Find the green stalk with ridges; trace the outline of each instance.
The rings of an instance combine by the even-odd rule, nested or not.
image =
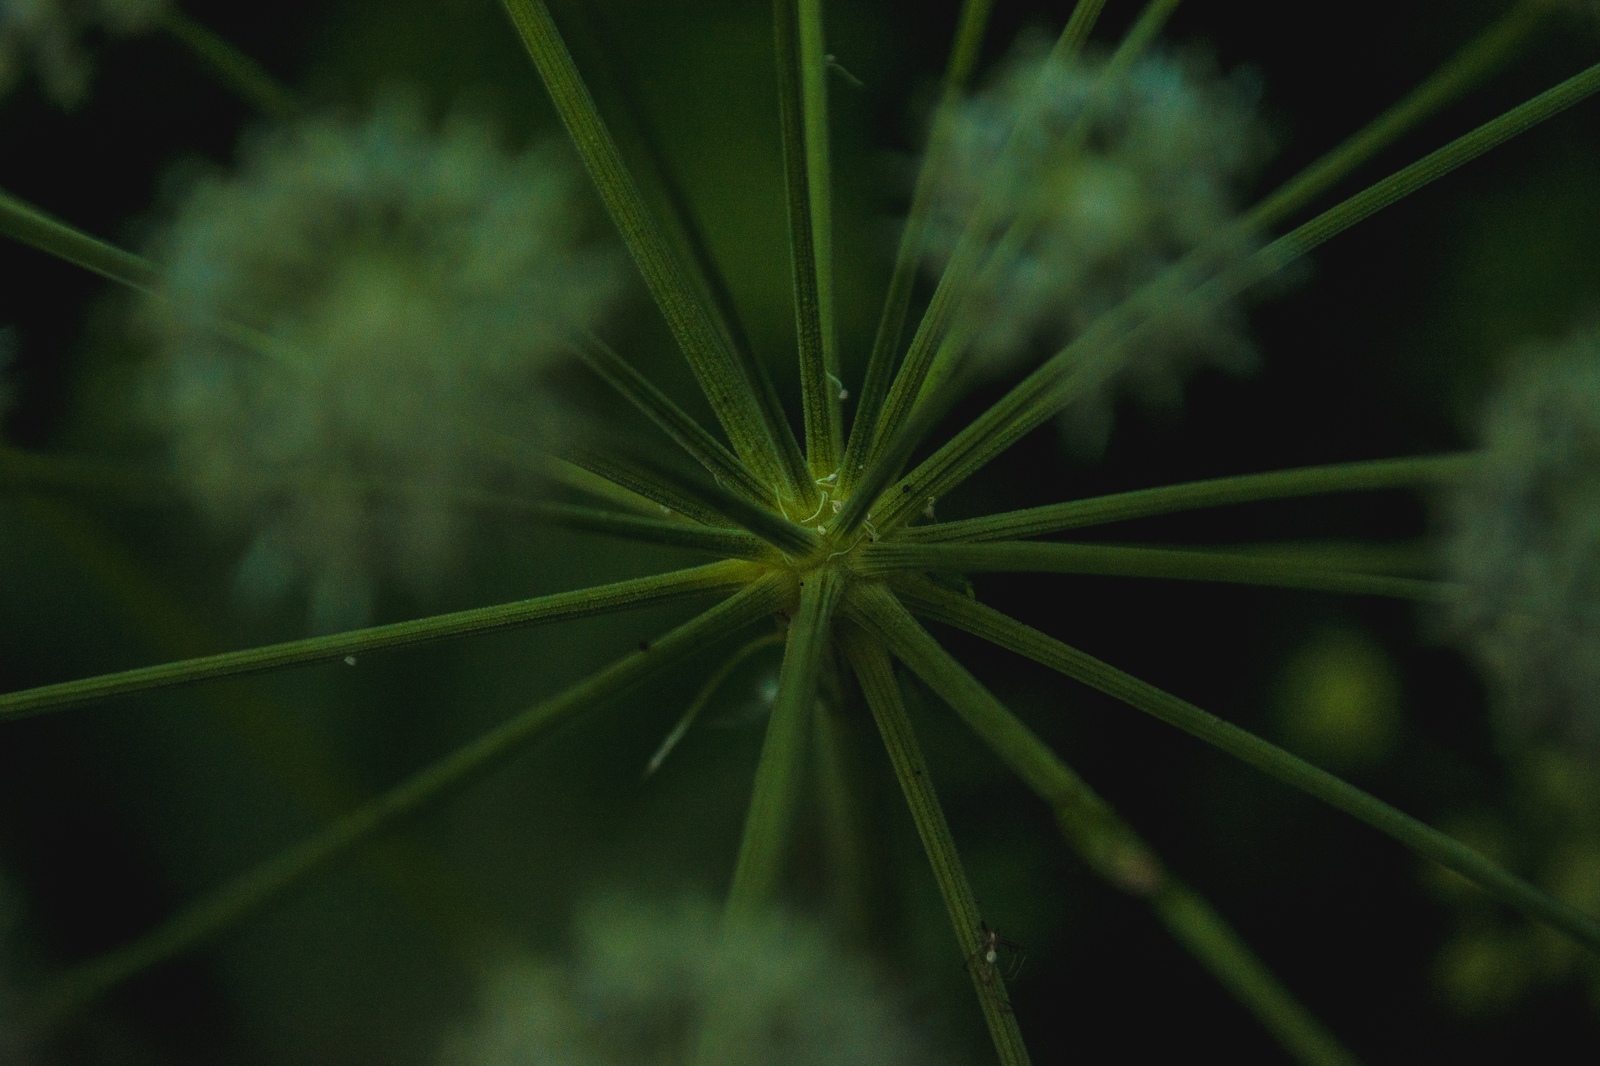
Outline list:
[[[760,573],[748,562],[724,561],[660,575],[337,634],[315,637],[129,670],[0,695],[0,720],[16,719],[51,710],[173,686],[339,660],[376,651],[464,636],[579,618],[677,600],[688,596],[736,589],[756,579]]]
[[[1026,538],[1140,518],[1254,502],[1350,492],[1411,488],[1429,488],[1453,482],[1471,470],[1475,458],[1470,454],[1444,455],[1335,464],[1217,478],[1088,498],[969,519],[907,527],[899,536],[921,543],[946,542],[977,542]]]
[[[1147,901],[1180,942],[1240,1000],[1292,1053],[1309,1066],[1352,1066],[1355,1060],[1294,998],[1197,893],[1170,876],[1154,852],[1087,783],[930,636],[893,597],[874,589],[852,602],[852,608],[939,697],[949,704],[978,735],[1051,808],[1064,835],[1095,873],[1120,891]]]
[[[918,269],[938,162],[949,134],[951,109],[964,91],[977,60],[993,0],[964,0],[954,43],[943,81],[943,90],[921,162],[865,374],[840,471],[839,487],[847,493],[854,487],[876,437],[878,418],[891,382]],[[1100,6],[1093,0],[1081,0],[1073,16],[1074,22],[1085,8]]]
[[[789,625],[776,699],[770,715],[727,903],[725,922],[739,922],[773,905],[790,834],[804,759],[807,734],[818,692],[819,673],[825,658],[834,612],[844,587],[841,576],[832,569],[811,572],[802,578],[799,605]]]
[[[984,961],[983,920],[906,710],[889,657],[876,640],[858,632],[847,640],[847,651],[878,728],[943,901],[1001,1066],[1019,1066],[1030,1060],[1004,985],[1004,976]]]
[[[776,433],[749,387],[727,335],[695,286],[686,279],[683,266],[663,235],[596,108],[543,0],[503,0],[503,4],[523,41],[592,180],[660,310],[737,453],[762,480],[785,487],[793,500],[815,500],[814,488],[795,471],[785,469]]]
[[[1262,771],[1370,825],[1416,853],[1458,873],[1494,897],[1558,931],[1600,955],[1600,921],[1552,897],[1468,847],[1356,787],[1270,743],[1183,700],[971,599],[926,584],[900,592],[915,610],[1025,656],[1180,729]]]
[[[574,714],[631,687],[653,673],[731,634],[776,609],[787,593],[787,579],[772,574],[661,637],[646,650],[635,651],[551,699],[537,704],[331,825],[194,904],[144,938],[65,973],[41,993],[36,1016],[38,1025],[48,1030],[85,1005],[146,970],[195,947],[263,907],[334,860],[478,780]]]
[[[1120,354],[1152,318],[1177,301],[1192,300],[1203,306],[1222,301],[1277,273],[1334,236],[1499,145],[1600,91],[1600,67],[1598,63],[1339,204],[1268,245],[1239,267],[1206,281],[1199,271],[1211,249],[1176,264],[1044,364],[902,480],[908,491],[895,493],[885,514],[877,516],[880,530],[892,529],[916,513],[901,501],[943,495],[1108,376]]]
[[[867,576],[909,571],[1052,573],[1203,581],[1380,596],[1446,603],[1456,594],[1451,586],[1412,578],[1348,572],[1290,558],[1261,557],[1214,551],[1191,551],[1130,546],[1051,542],[936,543],[899,543],[891,541],[864,546],[860,551],[860,571]]]

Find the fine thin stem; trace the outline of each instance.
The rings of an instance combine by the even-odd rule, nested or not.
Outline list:
[[[1036,661],[1179,728],[1254,767],[1369,824],[1415,852],[1463,876],[1493,896],[1561,932],[1593,952],[1600,953],[1600,921],[1544,893],[1468,847],[1331,774],[1220,718],[973,600],[947,592],[928,583],[902,589],[900,594],[920,613],[955,626]]]
[[[774,552],[766,542],[743,530],[702,526],[666,519],[651,518],[570,504],[534,502],[524,505],[527,513],[542,520],[571,529],[586,531],[633,541],[680,548],[724,558],[757,560],[774,558]]]
[[[265,116],[278,120],[294,118],[302,107],[294,93],[271,75],[254,59],[213,31],[176,9],[168,7],[161,16],[160,27],[190,51],[226,85]]]
[[[1343,571],[1312,560],[1221,552],[1059,542],[909,543],[890,542],[865,545],[860,551],[860,572],[870,575],[901,571],[1009,572],[1052,573],[1202,581],[1379,596],[1445,603],[1455,595],[1454,586],[1411,578]]]
[[[664,635],[645,651],[633,652],[553,698],[532,707],[412,777],[390,791],[187,908],[145,938],[67,972],[41,996],[40,1023],[47,1030],[104,993],[148,969],[189,950],[255,912],[338,857],[476,781],[572,715],[633,686],[651,674],[729,636],[777,608],[787,591],[788,579],[774,573]]]
[[[844,586],[838,571],[823,569],[807,575],[801,585],[799,607],[789,626],[775,703],[771,712],[725,912],[725,923],[744,921],[773,904],[792,823],[802,772],[808,728],[817,697],[820,670],[825,656],[834,611]]]
[[[880,531],[896,527],[921,509],[912,502],[944,494],[1107,377],[1131,342],[1136,341],[1154,317],[1184,300],[1205,307],[1228,299],[1280,271],[1334,236],[1497,146],[1600,91],[1600,64],[1596,64],[1339,204],[1256,252],[1241,266],[1205,281],[1202,271],[1206,256],[1196,254],[1175,265],[1042,365],[909,474],[890,493],[889,504],[877,518]]]
[[[968,297],[983,287],[984,263],[1005,262],[1010,248],[1025,239],[1033,217],[1015,218],[1005,225],[996,250],[992,232],[1005,220],[1001,186],[990,186],[967,221],[956,248],[942,272],[934,294],[886,398],[872,449],[867,453],[869,466],[916,410],[952,394],[945,387],[955,375],[972,335],[965,322]],[[1119,45],[1098,77],[1096,87],[1117,84],[1153,42],[1180,0],[1151,0]],[[1035,103],[1019,115],[1001,150],[995,173],[1002,176],[1015,149],[1016,131],[1026,129],[1038,119],[1038,109],[1047,95],[1042,81],[1051,75],[1043,72]],[[1088,106],[1063,138],[1059,149],[1069,157],[1082,150],[1090,130],[1094,104]],[[1068,62],[1076,49],[1076,28],[1069,22],[1053,48],[1050,68]]]
[[[622,158],[542,0],[503,0],[503,4],[523,41],[592,180],[658,306],[737,453],[763,481],[783,486],[796,501],[815,501],[816,491],[803,471],[787,470],[777,440],[777,432],[754,394],[728,336],[697,286],[688,280],[682,260],[669,245]]]
[[[790,555],[804,555],[815,550],[821,543],[816,533],[767,507],[753,503],[713,482],[693,477],[656,461],[637,456],[627,460],[607,454],[575,449],[569,455],[577,464],[606,479],[705,524],[723,528],[730,524],[740,526]]]
[[[1349,492],[1430,487],[1459,479],[1473,467],[1474,455],[1459,454],[1345,463],[1227,477],[1113,494],[963,520],[908,527],[899,536],[920,542],[976,542],[1025,538],[1146,517],[1246,503]]]
[[[337,634],[316,637],[129,670],[0,695],[0,721],[30,716],[44,711],[173,686],[338,660],[383,649],[427,643],[455,637],[568,620],[677,600],[692,595],[733,590],[752,582],[759,573],[749,562],[725,561],[693,568],[574,591]]]
[[[654,773],[682,740],[714,695],[728,680],[736,670],[751,658],[768,648],[780,645],[783,641],[781,634],[771,633],[754,639],[732,654],[704,683],[684,713],[653,754],[641,776],[648,777]]]
[[[943,90],[918,174],[858,401],[838,482],[846,492],[856,484],[858,473],[865,469],[867,452],[876,438],[877,420],[890,385],[910,303],[930,210],[937,167],[951,130],[951,111],[966,87],[978,57],[993,0],[964,0],[956,36],[943,81]],[[1084,8],[1100,6],[1093,0],[1080,0],[1072,22]]]
[[[1460,97],[1501,68],[1555,8],[1544,0],[1524,0],[1438,69],[1428,79],[1333,150],[1318,159],[1259,203],[1251,212],[1248,224],[1263,232],[1296,212],[1415,126]]]
[[[1306,1008],[1295,999],[1250,947],[1197,891],[1169,876],[1149,898],[1150,905],[1174,938],[1271,1032],[1282,1046],[1306,1066],[1357,1066],[1358,1061]]]
[[[569,30],[568,40],[586,72],[586,83],[603,113],[610,116],[609,128],[666,237],[677,248],[689,282],[696,286],[719,327],[725,334],[763,410],[763,419],[774,430],[785,468],[802,473],[807,466],[765,363],[754,357],[752,345],[722,270],[713,255],[701,221],[667,155],[643,103],[637,83],[618,67],[614,28],[603,9],[584,0],[568,0],[558,7]]]
[[[1004,1065],[1030,1062],[1004,983],[1004,975],[984,960],[983,930],[985,926],[906,710],[889,657],[878,641],[857,632],[846,643],[850,660],[867,700],[928,859],[998,1057]]]
[[[825,51],[820,0],[774,0],[773,11],[782,150],[784,160],[806,455],[812,479],[830,478],[837,468],[841,436],[837,342],[832,261],[832,219]]]
[[[588,366],[631,404],[659,427],[726,488],[744,495],[747,500],[765,505],[772,497],[770,487],[763,485],[740,459],[730,452],[695,420],[598,337],[587,335],[579,346],[580,356]]]
[[[148,261],[80,231],[4,191],[0,191],[0,233],[140,292],[152,293],[157,284],[155,268]]]
[[[1197,893],[1171,876],[1149,846],[1092,788],[925,631],[892,596],[880,590],[869,590],[852,600],[851,609],[880,635],[894,650],[1052,810],[1065,837],[1095,873],[1118,890],[1147,901],[1180,942],[1240,1000],[1300,1061],[1318,1066],[1350,1066],[1355,1061],[1276,978]]]
[[[11,505],[15,514],[26,516],[103,598],[111,617],[118,617],[153,657],[170,658],[199,656],[218,647],[217,635],[91,516],[50,501],[20,500]],[[292,800],[317,820],[331,820],[369,797],[358,783],[364,777],[325,734],[254,686],[235,686],[208,702],[207,710],[227,725],[238,747],[269,774]],[[455,870],[441,863],[415,840],[400,836],[374,843],[367,867],[431,932],[440,947],[466,966],[474,963],[484,945],[497,942],[504,934],[476,903]]]

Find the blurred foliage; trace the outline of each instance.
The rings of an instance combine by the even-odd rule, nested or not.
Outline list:
[[[71,1063],[432,1062],[445,1028],[472,1014],[484,958],[554,950],[584,902],[618,887],[641,898],[725,889],[761,735],[759,720],[699,728],[647,782],[639,774],[722,650],[565,730],[493,778],[198,953],[138,980],[56,1041],[43,1061]],[[150,696],[8,725],[0,749],[0,871],[15,889],[18,950],[49,962],[75,962],[142,933],[183,903],[683,616],[665,608]],[[1591,101],[1325,247],[1299,280],[1250,313],[1262,370],[1244,382],[1202,372],[1179,410],[1123,409],[1100,463],[1070,463],[1047,430],[939,506],[941,518],[1220,474],[1462,447],[1481,392],[1522,338],[1563,336],[1600,303],[1600,111]],[[1238,927],[1308,1005],[1372,1062],[1529,1060],[1597,1039],[1585,976],[1522,944],[1524,925],[1447,909],[1400,848],[1159,726],[969,640],[951,645]],[[1409,606],[1235,588],[996,576],[979,582],[987,601],[1315,759],[1347,751],[1356,781],[1423,819],[1512,811],[1494,832],[1515,841],[1523,824],[1544,826],[1525,869],[1591,869],[1594,768],[1578,768],[1579,802],[1532,785],[1526,757],[1501,749],[1471,665],[1433,642]],[[1226,1046],[1237,1062],[1281,1062],[1276,1045],[1131,902],[1098,886],[1065,850],[1050,819],[932,698],[911,707],[988,920],[1030,953],[1013,1000],[1038,1062],[1103,1047],[1130,1062]],[[229,591],[244,540],[220,537],[183,505],[130,493],[6,493],[0,500],[0,680],[4,690],[301,634],[302,610],[242,616]],[[571,0],[592,11],[610,64],[630,77],[724,267],[758,352],[774,367],[791,408],[793,330],[767,6],[728,0]],[[134,245],[170,217],[195,168],[227,166],[258,120],[167,36],[93,40],[93,91],[68,114],[28,79],[0,103],[0,185],[93,232]],[[398,87],[494,122],[514,146],[559,134],[537,79],[493,0],[291,0],[274,6],[190,0],[182,7],[323,106],[360,106]],[[1421,0],[1402,11],[1365,0],[1323,14],[1312,43],[1294,5],[1184,5],[1167,35],[1257,71],[1280,152],[1258,185],[1268,190],[1409,89],[1508,5],[1488,0]],[[956,6],[891,0],[830,6],[830,47],[862,87],[835,83],[836,246],[846,381],[858,379]],[[156,453],[127,426],[125,382],[147,355],[124,328],[124,301],[97,279],[13,244],[0,245],[0,327],[16,340],[7,443],[148,462]],[[927,869],[869,721],[845,721],[870,848],[853,946],[894,970],[917,1013],[947,1018],[953,1058],[986,1055],[979,1019]],[[459,575],[428,593],[381,588],[372,609],[380,622],[637,575],[680,563],[678,554],[501,521],[477,529]],[[1126,537],[1163,543],[1418,537],[1430,523],[1415,500],[1386,496],[1249,507],[1128,527]],[[1362,177],[1390,170],[1596,59],[1600,36],[1576,22],[1542,34],[1509,71],[1384,154]],[[639,289],[610,333],[629,358],[698,414],[687,371]],[[985,53],[990,70],[1025,26],[1056,27],[1062,4],[999,4]],[[823,832],[806,826],[796,906],[827,913]],[[707,714],[737,720],[749,690],[732,684]],[[1112,40],[1136,6],[1113,0],[1097,36]]]

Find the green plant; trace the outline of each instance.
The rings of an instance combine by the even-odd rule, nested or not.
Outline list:
[[[639,457],[581,450],[551,468],[577,486],[609,482],[608,508],[542,503],[530,510],[559,524],[719,556],[718,562],[606,586],[30,689],[0,698],[0,716],[16,718],[98,699],[291,666],[362,658],[382,649],[718,594],[718,604],[446,758],[171,920],[146,939],[68,972],[49,988],[42,1010],[56,1018],[224,928],[344,853],[482,775],[575,713],[775,614],[785,621],[782,665],[729,896],[728,915],[740,921],[774,904],[809,747],[827,747],[831,718],[860,686],[913,816],[1001,1062],[1023,1062],[1022,1017],[1010,1010],[1004,977],[984,960],[985,926],[909,723],[895,661],[959,714],[1048,806],[1070,844],[1112,885],[1150,904],[1162,922],[1304,1061],[1338,1062],[1350,1057],[1279,985],[1217,915],[1048,747],[924,629],[917,616],[964,629],[1152,714],[1367,822],[1592,949],[1600,946],[1597,923],[1418,821],[1261,739],[981,603],[958,576],[1004,571],[1179,578],[1423,599],[1448,598],[1450,590],[1353,552],[1212,551],[1037,540],[1052,533],[1204,507],[1373,489],[1423,487],[1459,478],[1474,462],[1463,456],[1391,460],[1228,478],[941,522],[919,521],[928,509],[1033,430],[1119,376],[1133,352],[1175,321],[1203,320],[1344,230],[1600,89],[1600,68],[1592,67],[1275,238],[1269,236],[1336,181],[1487,72],[1544,12],[1523,4],[1413,95],[1231,225],[1181,248],[1005,395],[950,437],[932,436],[970,381],[965,356],[973,334],[967,297],[983,290],[1012,233],[1004,216],[986,220],[999,245],[974,240],[965,259],[960,241],[905,354],[900,349],[931,189],[919,189],[846,434],[832,264],[825,59],[819,3],[781,0],[775,5],[803,419],[796,434],[742,341],[688,218],[661,212],[675,202],[647,147],[610,134],[542,1],[505,3],[602,198],[728,439],[726,446],[596,338],[583,343],[584,361],[703,467],[703,475]],[[156,269],[8,197],[0,203],[0,222],[11,235],[162,297]],[[1146,8],[1100,75],[1112,79],[1147,50],[1176,4],[1159,0]],[[988,5],[968,3],[946,83],[950,102],[962,92],[977,56]],[[1080,2],[1055,48],[1067,56],[1084,44],[1102,5]],[[246,324],[218,323],[246,348],[265,344]],[[946,128],[936,120],[928,151],[937,160]],[[913,464],[926,439],[942,443]]]

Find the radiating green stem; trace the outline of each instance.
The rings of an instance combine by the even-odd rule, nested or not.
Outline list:
[[[1373,185],[1319,215],[1262,249],[1234,278],[1223,279],[1220,288],[1234,291],[1272,275],[1328,240],[1471,161],[1579,103],[1600,90],[1600,64],[1595,64]]]
[[[1294,998],[1200,896],[1171,876],[1149,846],[1103,799],[924,630],[893,597],[878,589],[853,597],[849,610],[868,625],[1050,806],[1065,837],[1097,874],[1117,889],[1148,901],[1176,937],[1302,1062],[1316,1066],[1350,1066],[1355,1060]]]
[[[1219,478],[1095,497],[964,520],[907,527],[899,536],[920,542],[987,541],[1024,538],[1152,516],[1245,503],[1348,492],[1430,487],[1456,480],[1471,469],[1475,457],[1468,453],[1327,465]]]
[[[783,642],[780,634],[770,633],[749,642],[731,655],[703,684],[685,712],[649,760],[642,776],[647,777],[654,773],[682,740],[700,714],[735,671],[753,656],[768,648],[778,646]]]
[[[656,302],[736,451],[762,481],[781,486],[798,502],[815,501],[817,494],[805,472],[786,469],[774,427],[754,394],[729,339],[698,287],[689,281],[677,254],[669,245],[624,162],[542,0],[502,0],[541,76],[560,116],[597,189]]]
[[[984,264],[999,264],[1030,236],[1038,217],[1030,213],[1007,220],[1002,185],[988,188],[967,220],[958,244],[941,274],[938,285],[885,400],[874,441],[865,461],[869,469],[914,414],[955,393],[947,385],[957,374],[973,330],[961,327],[968,314],[968,298],[981,289],[989,271]],[[1180,0],[1151,0],[1097,76],[1094,92],[1119,83],[1152,43]],[[1053,75],[1054,64],[1068,62],[1076,46],[1064,29],[1052,54],[1053,62],[1040,76],[1041,84],[1033,95],[1034,101],[1018,115],[1001,151],[996,173],[1003,173],[1014,150],[1015,131],[1034,125],[1049,89],[1042,83]],[[1086,144],[1096,106],[1092,102],[1083,109],[1056,149],[1062,158],[1071,158]],[[996,248],[995,230],[1002,226]]]
[[[838,378],[838,342],[835,317],[832,251],[832,213],[826,56],[820,0],[773,0],[781,138],[788,206],[792,275],[807,460],[813,479],[828,478],[836,472],[842,436]]]
[[[812,737],[814,776],[820,810],[823,851],[830,898],[837,914],[838,934],[844,939],[869,937],[875,928],[870,905],[871,876],[868,857],[871,846],[863,819],[863,798],[856,784],[861,777],[846,725],[846,710],[826,691],[814,706]]]
[[[755,504],[703,478],[693,478],[664,464],[639,456],[629,459],[575,448],[568,454],[572,461],[597,475],[697,521],[715,527],[740,526],[790,555],[803,556],[817,549],[821,543],[819,537],[809,526],[799,524],[765,506]]]
[[[906,710],[889,657],[877,640],[860,632],[853,633],[846,648],[877,725],[926,854],[1000,1062],[1005,1066],[1030,1062],[1005,986],[1004,976],[984,960],[983,921]]]
[[[1441,583],[1395,576],[1347,572],[1292,558],[1252,556],[1219,552],[1057,542],[931,543],[886,541],[861,547],[859,569],[866,576],[901,571],[1020,572],[1158,578],[1254,585],[1446,602],[1456,595],[1453,587]]]
[[[344,816],[318,834],[294,846],[183,911],[149,935],[117,951],[69,971],[43,992],[39,1014],[46,1029],[61,1022],[81,1007],[142,972],[195,947],[269,903],[306,878],[359,845],[477,781],[573,714],[627,689],[659,669],[687,657],[772,612],[788,594],[788,578],[773,573],[660,638],[645,651],[634,652],[555,697],[534,706],[405,781],[376,800]]]
[[[567,620],[676,600],[692,595],[734,590],[755,580],[759,571],[748,562],[726,561],[674,572],[489,607],[473,609],[348,632],[235,651],[33,688],[0,696],[0,721],[29,716],[49,710],[160,688],[338,660],[383,649],[419,644],[455,637]]]
[[[1364,128],[1291,179],[1255,207],[1248,218],[1250,226],[1264,232],[1316,198],[1406,132],[1457,99],[1502,67],[1556,7],[1545,0],[1523,0],[1400,101],[1369,122]]]
[[[0,190],[0,233],[158,300],[168,299],[160,287],[156,267],[147,260],[83,232],[16,197]],[[212,318],[204,324],[219,336],[226,338],[259,355],[294,365],[302,358],[287,346],[254,328],[235,321]]]
[[[912,502],[944,494],[1086,392],[1101,385],[1117,367],[1121,354],[1150,328],[1153,320],[1180,305],[1204,308],[1232,299],[1242,290],[1278,272],[1334,236],[1482,154],[1600,91],[1599,63],[1377,183],[1276,240],[1239,265],[1207,280],[1205,265],[1216,249],[1205,249],[1175,265],[1045,363],[903,479],[876,520],[881,532],[897,527],[921,509]]]
[[[903,586],[899,592],[915,610],[1022,654],[1186,732],[1376,828],[1417,853],[1465,877],[1495,897],[1559,931],[1594,952],[1600,953],[1600,921],[1550,896],[1462,844],[1333,775],[1224,720],[971,599],[947,592],[929,583]]]
[[[1249,946],[1196,891],[1170,876],[1149,898],[1151,906],[1172,935],[1272,1033],[1282,1046],[1306,1066],[1357,1066],[1358,1060],[1286,989]]]
[[[723,558],[746,559],[774,559],[776,554],[766,542],[743,530],[702,526],[664,519],[658,519],[568,504],[533,502],[525,505],[527,513],[542,520],[566,527],[639,542],[682,548]]]
[[[301,110],[300,103],[292,92],[275,79],[256,61],[216,33],[174,8],[168,7],[161,16],[160,27],[187,48],[242,98],[270,119],[283,120],[295,117]]]
[[[667,396],[600,339],[590,334],[579,344],[579,352],[585,363],[634,406],[665,432],[725,487],[743,495],[750,501],[766,505],[771,499],[771,488],[762,484],[744,464]]]
[[[748,919],[773,904],[792,824],[805,753],[806,737],[818,691],[819,674],[825,657],[834,610],[844,587],[839,573],[831,568],[811,572],[802,580],[799,606],[789,626],[776,696],[756,773],[749,808],[725,912],[725,922],[734,923]]]
[[[48,501],[22,500],[13,505],[104,595],[109,619],[121,614],[130,633],[137,633],[142,648],[163,659],[202,655],[218,646],[217,635],[101,526],[86,515]],[[229,725],[249,755],[283,786],[284,793],[315,820],[330,820],[368,799],[361,773],[320,730],[252,686],[220,686],[205,707]],[[500,942],[505,932],[476,902],[457,871],[439,862],[415,841],[399,837],[373,844],[370,866],[375,877],[434,934],[441,949],[465,966],[475,965],[486,946]]]
[[[918,174],[860,393],[839,478],[839,487],[848,494],[866,466],[867,453],[876,439],[878,419],[890,385],[919,264],[939,162],[951,129],[951,110],[965,89],[977,60],[993,0],[964,0],[955,41],[944,77],[943,92]],[[1073,16],[1087,7],[1099,7],[1095,0],[1081,0]]]
[[[786,470],[806,471],[804,458],[765,365],[756,358],[724,275],[712,254],[703,227],[660,143],[633,80],[620,70],[614,56],[619,55],[603,9],[584,0],[574,0],[561,5],[570,25],[578,30],[576,44],[585,46],[581,58],[589,89],[598,97],[601,110],[614,116],[610,128],[654,210],[665,237],[677,246],[685,272],[725,335],[763,410],[763,419],[775,432]]]
[[[153,291],[157,283],[154,267],[146,260],[84,233],[10,194],[0,191],[0,233],[138,291],[149,293]]]

